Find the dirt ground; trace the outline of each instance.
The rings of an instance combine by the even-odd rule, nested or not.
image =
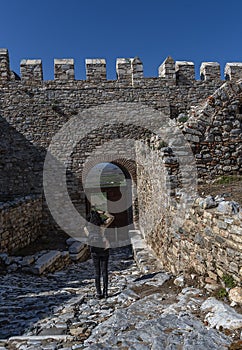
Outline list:
[[[242,176],[227,176],[225,177],[221,177],[208,184],[199,185],[198,187],[198,191],[199,195],[204,196],[210,195],[214,196],[219,195],[223,195],[225,199],[231,201],[235,201],[240,204],[241,207],[242,205]]]

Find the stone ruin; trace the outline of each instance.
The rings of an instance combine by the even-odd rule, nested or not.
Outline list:
[[[75,80],[75,67],[73,59],[54,59],[54,81],[43,80],[42,60],[38,59],[23,59],[20,65],[21,77],[11,70],[8,49],[0,49],[0,237],[0,250],[5,260],[18,249],[26,246],[42,235],[49,235],[60,230],[49,212],[43,188],[43,168],[47,150],[57,132],[69,121],[77,117],[91,133],[74,145],[68,164],[68,192],[75,206],[85,217],[86,209],[86,200],[82,177],[89,155],[97,150],[96,157],[87,165],[88,169],[101,162],[112,162],[124,169],[137,188],[137,196],[132,205],[132,216],[137,228],[168,270],[177,273],[193,268],[198,273],[215,279],[225,273],[232,274],[237,281],[241,281],[242,271],[241,255],[242,243],[241,208],[230,210],[232,204],[225,203],[226,199],[220,200],[223,210],[218,210],[219,202],[211,208],[206,208],[202,199],[192,198],[193,204],[186,210],[184,223],[175,227],[170,225],[177,213],[182,186],[181,164],[179,164],[179,151],[173,147],[169,139],[165,141],[150,132],[149,116],[151,112],[158,117],[153,121],[161,126],[165,115],[180,132],[191,149],[195,162],[197,182],[202,183],[220,176],[241,175],[242,155],[241,131],[242,111],[242,63],[227,63],[224,70],[224,78],[221,78],[220,64],[216,62],[203,62],[200,68],[200,80],[195,80],[195,68],[193,62],[175,61],[169,56],[158,68],[158,77],[144,77],[142,61],[138,58],[118,58],[116,62],[117,80],[106,80],[106,59],[86,59],[86,80]],[[144,140],[149,148],[138,145],[134,151],[136,158],[131,160],[123,149],[114,161],[110,155],[113,150],[111,145],[107,153],[98,150],[106,142],[114,139],[127,139]],[[131,125],[123,123],[102,126],[96,111],[117,119],[123,114],[124,103],[132,115],[142,116],[143,125]],[[13,261],[14,267],[24,265],[23,261]],[[146,208],[152,208],[148,221]],[[116,143],[116,151],[122,148]],[[138,160],[146,166],[140,166]],[[165,201],[168,205],[160,206]]]

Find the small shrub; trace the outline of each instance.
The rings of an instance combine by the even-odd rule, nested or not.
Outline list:
[[[226,289],[225,288],[221,288],[217,290],[216,293],[216,297],[220,299],[226,298],[228,295],[228,293]]]
[[[187,116],[183,116],[178,118],[178,122],[184,123],[190,118]]]
[[[160,141],[158,147],[157,145],[157,150],[159,150],[163,148],[168,146],[168,144],[164,141]]]
[[[234,280],[233,276],[226,274],[224,274],[222,278],[222,280],[223,280],[226,287],[229,288],[234,288],[236,286],[236,282]]]

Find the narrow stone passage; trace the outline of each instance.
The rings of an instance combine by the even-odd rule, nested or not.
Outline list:
[[[37,321],[47,317],[61,310],[70,303],[73,304],[73,295],[84,304],[84,301],[93,300],[94,291],[93,268],[92,261],[89,260],[83,263],[73,264],[64,270],[42,276],[37,276],[21,273],[14,273],[0,276],[1,285],[0,296],[0,338],[4,338],[16,335],[20,335],[33,326]],[[118,292],[125,287],[126,281],[125,277],[130,269],[135,269],[130,248],[125,248],[121,251],[117,250],[111,252],[109,268],[110,274],[110,295]],[[117,276],[122,276],[122,278],[118,278],[117,284],[116,282]]]
[[[52,350],[63,349],[67,350],[84,349],[93,350],[97,349],[138,350],[180,349],[193,350],[216,349],[220,350],[227,349],[234,339],[214,329],[209,329],[201,319],[199,311],[206,298],[200,290],[193,288],[181,288],[175,286],[170,275],[163,272],[154,270],[155,264],[150,255],[136,252],[137,266],[130,247],[111,250],[109,268],[109,298],[105,300],[98,300],[93,297],[95,292],[94,285],[92,260],[72,265],[61,271],[41,277],[19,274],[1,276],[0,330],[1,334],[0,350],[8,349],[33,350]],[[141,262],[144,269],[146,273],[141,270]]]

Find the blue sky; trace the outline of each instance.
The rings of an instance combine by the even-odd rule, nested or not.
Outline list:
[[[42,58],[44,73],[44,79],[53,79],[54,72],[53,65],[54,58],[74,58],[76,79],[85,79],[85,69],[84,62],[85,58],[105,58],[107,62],[107,71],[108,79],[116,79],[115,60],[119,57],[133,57],[138,56],[143,61],[145,77],[158,77],[158,67],[169,54],[176,60],[183,60],[194,61],[196,68],[196,76],[198,77],[200,64],[204,61],[216,61],[220,63],[222,72],[226,62],[242,61],[242,0],[231,0],[227,2],[215,0],[165,0],[124,0],[120,1],[110,0],[37,0],[0,0],[1,19],[0,46],[9,49],[11,69],[18,73],[21,59],[28,58]]]

